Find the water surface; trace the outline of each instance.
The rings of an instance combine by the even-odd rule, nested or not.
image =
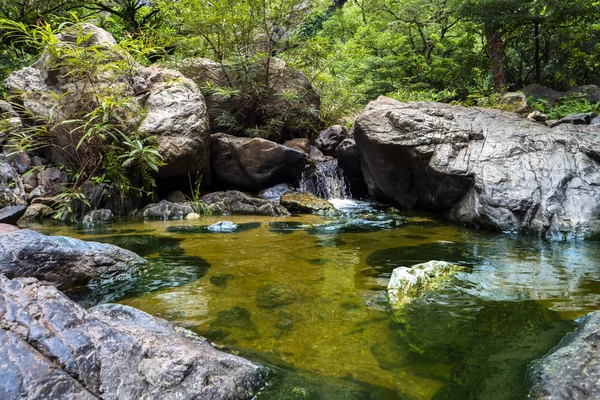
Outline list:
[[[575,327],[573,319],[598,308],[600,301],[599,246],[593,243],[558,243],[469,230],[426,215],[389,215],[381,207],[348,201],[335,204],[347,212],[340,218],[301,216],[274,218],[250,216],[210,216],[198,221],[166,221],[124,222],[88,229],[43,225],[34,228],[44,232],[112,243],[137,252],[150,261],[150,268],[134,285],[107,288],[101,293],[72,294],[84,303],[112,301],[130,305],[192,330],[224,348],[272,367],[277,374],[258,399],[519,399],[527,395],[527,365],[533,360],[544,355]],[[400,310],[390,311],[385,300],[385,289],[393,269],[434,259],[449,261],[468,267],[440,290],[428,294]],[[232,221],[245,227],[236,233],[210,233],[204,227],[218,221]]]

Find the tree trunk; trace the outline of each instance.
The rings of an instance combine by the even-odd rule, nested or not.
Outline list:
[[[539,26],[539,22],[535,21],[535,29],[534,33],[535,37],[535,63],[536,79],[536,83],[541,84],[541,71],[540,48],[540,39]]]
[[[486,36],[492,69],[494,84],[497,91],[504,91],[506,88],[505,65],[505,46],[502,38],[502,34],[497,30],[494,30],[486,32]]]

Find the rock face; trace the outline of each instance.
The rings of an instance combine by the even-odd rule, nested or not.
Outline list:
[[[264,121],[272,118],[285,120],[285,130],[293,133],[306,134],[306,127],[316,126],[319,122],[320,100],[320,95],[307,78],[301,72],[290,69],[283,61],[272,57],[269,63],[268,84],[265,90],[269,97],[262,106],[261,112],[265,113]],[[187,77],[193,80],[200,88],[205,88],[205,99],[213,133],[226,132],[228,127],[220,124],[219,118],[225,113],[238,114],[244,114],[247,120],[254,121],[253,114],[257,114],[256,109],[259,105],[245,97],[241,99],[235,95],[226,95],[214,90],[216,88],[243,91],[248,89],[248,76],[235,68],[202,58],[187,59],[175,67]],[[249,65],[248,73],[259,83],[265,82],[267,72],[264,64]],[[290,93],[295,95],[295,100],[290,100]]]
[[[93,98],[94,93],[107,93],[117,87],[122,101],[127,100],[127,105],[111,111],[123,120],[128,129],[138,131],[155,138],[166,165],[158,171],[157,177],[187,176],[188,172],[202,174],[205,183],[209,183],[210,177],[209,153],[210,149],[210,132],[208,116],[203,96],[196,84],[176,71],[153,66],[146,68],[134,62],[126,51],[118,47],[114,38],[102,29],[86,23],[76,25],[57,37],[64,43],[76,45],[78,33],[87,39],[77,44],[82,47],[97,46],[97,50],[103,52],[107,62],[127,60],[129,67],[126,72],[121,69],[109,69],[93,78],[93,93],[91,84],[82,80],[74,80],[67,67],[46,53],[34,65],[12,73],[6,80],[6,88],[13,100],[19,102],[28,113],[29,123],[49,119],[51,124],[58,126],[82,109],[87,97]],[[68,124],[62,129],[54,129],[54,146],[47,149],[48,158],[55,164],[70,165],[75,154],[85,158],[91,150],[85,143],[76,149],[78,138],[72,138]],[[59,104],[51,97],[50,92],[63,95]]]
[[[88,284],[95,285],[109,280],[127,279],[145,265],[146,261],[134,253],[112,245],[86,241],[60,236],[47,236],[31,230],[24,229],[16,231],[0,234],[0,272],[9,278],[18,277],[32,277],[55,283],[61,290]]]
[[[342,141],[346,139],[348,135],[348,131],[346,127],[339,125],[334,126],[330,127],[325,130],[320,132],[316,142],[318,149],[325,155],[330,156],[334,156],[336,149]]]
[[[366,196],[368,191],[361,167],[361,158],[354,138],[349,138],[343,140],[337,147],[335,151],[335,156],[338,160],[338,164],[342,169],[350,184],[350,191],[355,198],[361,198]]]
[[[0,274],[0,323],[4,329],[0,331],[0,399],[41,399],[57,400],[70,399],[182,399],[186,398],[211,399],[248,399],[262,383],[265,375],[264,368],[244,359],[218,351],[207,342],[190,332],[130,307],[113,304],[97,306],[87,311],[70,300],[54,287],[31,278],[8,279]]]
[[[552,130],[539,124],[502,111],[488,109],[468,108],[432,103],[400,103],[384,96],[368,105],[358,118],[355,125],[355,138],[361,156],[362,170],[370,193],[374,198],[392,202],[405,208],[417,208],[445,213],[450,218],[456,221],[495,230],[543,234],[550,238],[592,238],[600,233],[600,154],[597,150],[600,140],[599,136],[564,128]]]
[[[430,261],[426,263],[414,265],[410,268],[404,267],[395,268],[392,273],[387,289],[388,300],[393,307],[401,306],[408,303],[426,292],[442,285],[452,274],[463,269],[459,266],[442,261]]]
[[[310,193],[304,192],[299,192],[289,191],[280,196],[280,204],[292,212],[309,213],[320,215],[333,216],[338,213],[334,206],[328,201],[320,198]]]
[[[533,384],[529,398],[542,400],[600,399],[600,387],[598,383],[600,376],[600,312],[596,311],[586,316],[585,322],[574,332],[564,338],[560,345],[549,354],[535,363],[531,368]]]
[[[308,156],[303,152],[283,146],[267,140],[256,138],[251,139],[231,136],[224,134],[214,134],[212,138],[212,154],[211,159],[213,171],[218,182],[225,187],[253,191],[257,192],[280,183],[296,181],[301,174]]]
[[[25,204],[25,190],[22,182],[17,172],[7,163],[0,163],[0,207],[3,207],[15,205],[21,205]]]
[[[5,224],[16,225],[18,220],[26,214],[27,207],[23,205],[17,206],[11,206],[0,209],[0,223]]]
[[[534,100],[544,99],[552,105],[557,101],[574,96],[580,96],[588,100],[589,102],[594,103],[600,101],[600,88],[595,85],[586,85],[578,87],[576,86],[565,92],[560,92],[539,84],[531,84],[520,90],[528,97],[530,97]]]

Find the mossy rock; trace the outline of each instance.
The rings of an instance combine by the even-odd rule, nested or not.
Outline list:
[[[258,289],[256,298],[258,306],[262,308],[274,308],[290,304],[297,300],[297,296],[293,289],[287,285],[281,284],[267,284]]]
[[[327,216],[333,216],[338,215],[338,212],[333,205],[328,201],[306,192],[295,192],[291,191],[283,194],[280,199],[280,204],[291,212],[302,213],[308,213]]]
[[[440,287],[455,273],[463,270],[463,267],[443,261],[437,261],[433,260],[426,263],[417,264],[409,268],[405,267],[400,267],[393,270],[387,290],[388,299],[392,307],[398,307],[408,303],[421,296],[426,292]]]

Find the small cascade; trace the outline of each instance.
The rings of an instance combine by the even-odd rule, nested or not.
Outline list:
[[[325,199],[347,199],[351,198],[350,189],[342,170],[339,167],[336,159],[326,159],[328,160],[314,162],[303,171],[300,181],[299,186],[300,191],[308,192]]]

